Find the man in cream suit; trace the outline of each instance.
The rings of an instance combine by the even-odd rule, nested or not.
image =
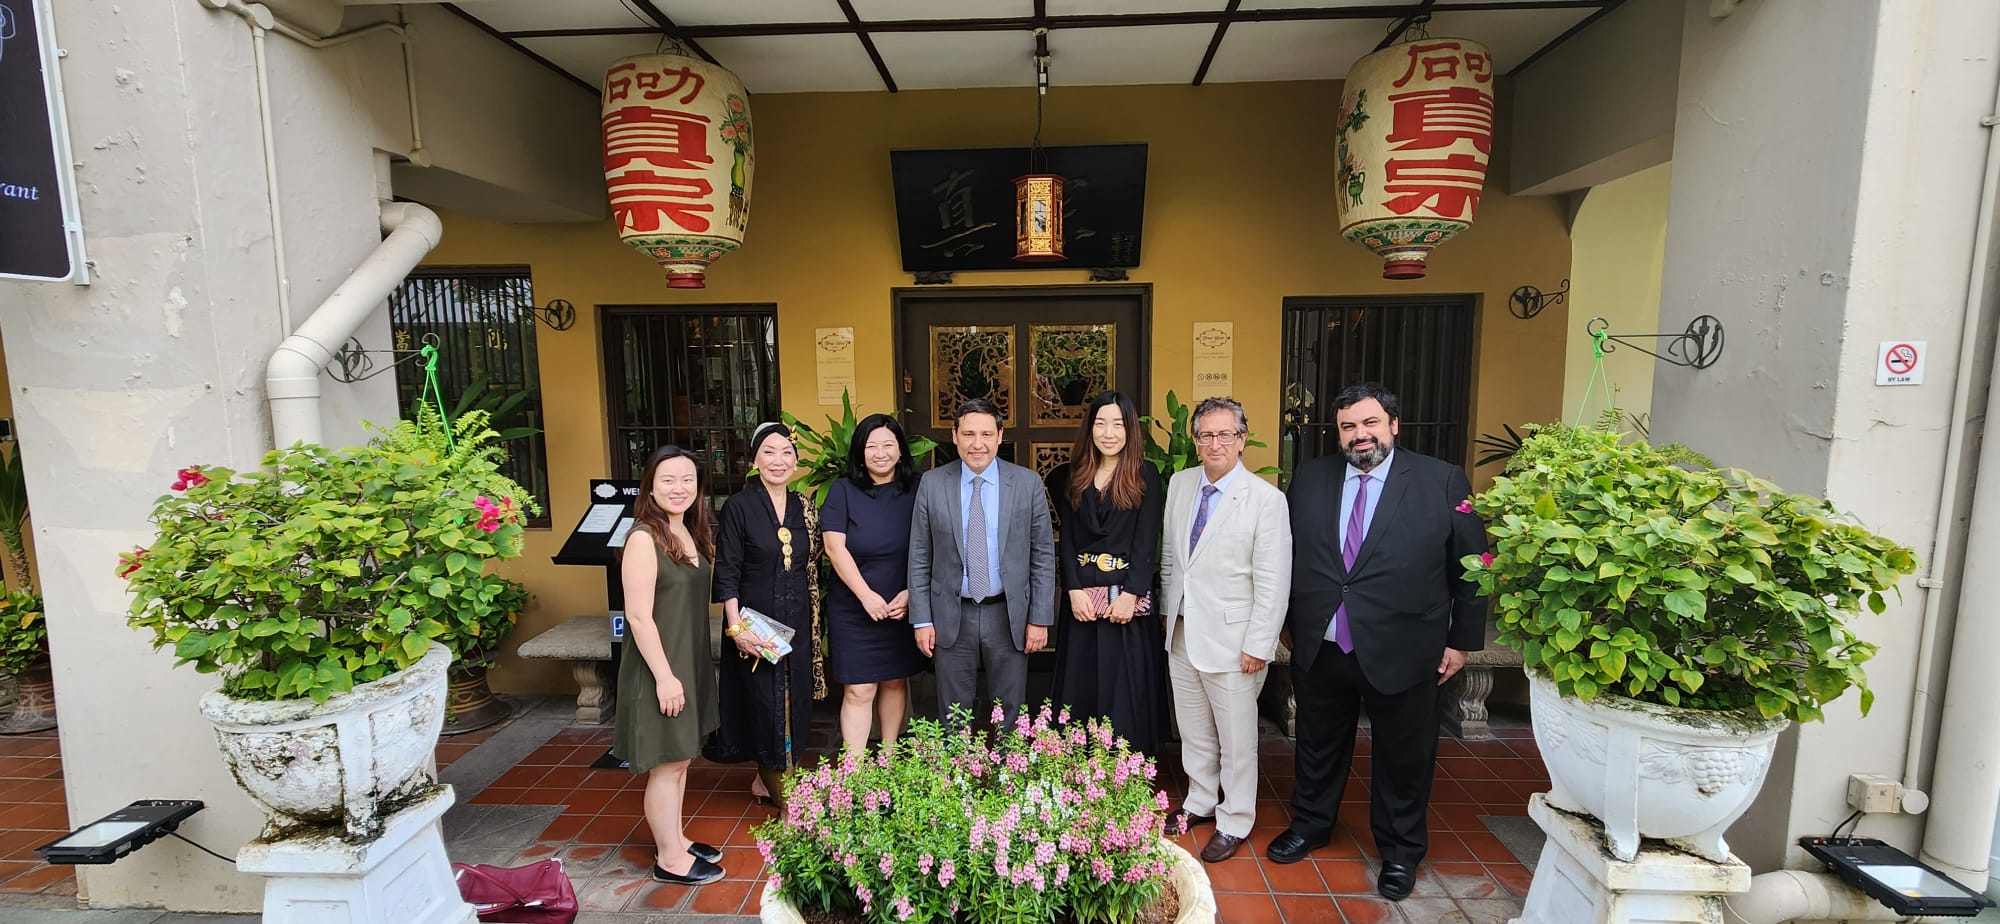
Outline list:
[[[1213,822],[1216,828],[1200,855],[1212,864],[1231,858],[1254,826],[1258,776],[1258,698],[1284,622],[1291,577],[1292,537],[1285,495],[1240,464],[1248,428],[1243,406],[1229,397],[1209,397],[1196,406],[1192,424],[1201,465],[1174,474],[1167,491],[1161,567],[1162,608],[1175,706],[1189,791],[1182,807],[1190,825]]]

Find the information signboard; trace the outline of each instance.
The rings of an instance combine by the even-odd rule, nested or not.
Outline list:
[[[72,242],[70,172],[64,163],[55,50],[48,25],[52,15],[43,0],[0,0],[0,278],[66,281],[76,273],[78,260]]]

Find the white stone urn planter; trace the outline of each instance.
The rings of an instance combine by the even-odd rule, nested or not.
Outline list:
[[[1170,840],[1162,839],[1172,858],[1168,873],[1169,882],[1176,892],[1180,905],[1174,924],[1213,924],[1217,919],[1217,907],[1213,891],[1202,865],[1192,855]],[[805,924],[802,915],[785,901],[768,879],[761,894],[759,915],[762,924]]]
[[[271,815],[262,838],[271,839],[305,827],[328,828],[352,841],[371,840],[382,833],[385,817],[436,787],[429,767],[442,726],[446,702],[446,673],[453,657],[445,646],[436,644],[409,669],[356,687],[319,705],[309,699],[256,702],[235,699],[215,690],[201,699],[200,710],[214,726],[222,755],[238,784]]]
[[[1561,695],[1553,679],[1529,670],[1534,735],[1553,783],[1546,801],[1555,808],[1594,816],[1603,823],[1612,854],[1625,861],[1637,856],[1641,837],[1658,839],[1714,862],[1727,862],[1730,855],[1723,833],[1750,805],[1766,776],[1777,735],[1789,725],[1789,719],[1666,707],[1603,693],[1590,702]]]

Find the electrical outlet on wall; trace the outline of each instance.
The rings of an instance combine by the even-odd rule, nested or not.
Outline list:
[[[1902,787],[1898,779],[1883,774],[1865,773],[1850,774],[1847,788],[1846,801],[1849,806],[1864,813],[1895,813],[1899,810]]]

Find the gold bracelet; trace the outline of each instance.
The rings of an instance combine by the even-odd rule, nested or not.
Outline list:
[[[745,619],[734,624],[725,627],[725,635],[729,637],[734,638],[750,628],[751,624],[749,620]]]

